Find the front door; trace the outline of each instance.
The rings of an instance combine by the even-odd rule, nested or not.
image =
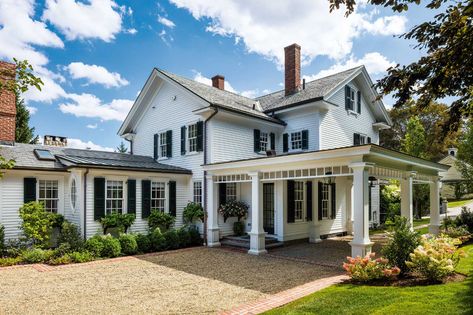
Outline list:
[[[264,183],[263,186],[263,225],[264,231],[270,234],[274,234],[274,183]]]

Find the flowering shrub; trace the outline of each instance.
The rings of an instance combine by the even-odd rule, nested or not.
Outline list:
[[[247,216],[249,206],[245,203],[241,201],[233,200],[231,200],[224,204],[220,205],[219,210],[218,208],[219,213],[223,216],[225,223],[228,218],[233,217],[237,217],[238,221],[239,221]]]
[[[458,226],[460,227],[452,226],[448,226],[442,229],[441,228],[440,233],[450,237],[458,239],[461,243],[463,243],[467,241],[471,238],[471,235],[468,230],[465,226]]]
[[[425,235],[422,239],[421,245],[416,248],[413,253],[410,254],[410,260],[405,263],[412,271],[426,278],[431,281],[441,281],[446,277],[454,273],[455,271],[455,267],[458,263],[460,258],[464,255],[463,251],[457,249],[457,245],[461,243],[458,239],[451,238],[445,235],[441,235],[440,237],[434,237],[430,235]]]
[[[355,258],[351,257],[347,257],[347,262],[343,264],[343,268],[347,271],[348,275],[355,281],[364,282],[381,279],[388,279],[396,276],[400,274],[400,269],[397,267],[390,268],[388,259],[384,258],[374,258],[376,253],[372,253],[367,255],[363,258],[359,256]]]

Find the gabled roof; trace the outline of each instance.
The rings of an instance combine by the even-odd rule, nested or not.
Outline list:
[[[256,100],[260,102],[264,112],[269,112],[295,105],[320,100],[338,86],[358,71],[364,67],[360,66],[355,68],[354,68],[331,75],[311,81],[306,83],[305,89],[299,91],[299,92],[286,96],[284,89],[273,93],[256,98]]]
[[[182,168],[156,162],[152,157],[112,152],[89,150],[76,149],[61,147],[26,144],[17,143],[12,146],[0,146],[0,155],[9,160],[15,160],[15,169],[38,169],[64,171],[72,167],[83,167],[112,169],[131,170],[140,170],[152,172],[191,174],[189,170]],[[35,149],[49,150],[54,155],[56,159],[52,161],[44,160],[39,160],[34,153]]]

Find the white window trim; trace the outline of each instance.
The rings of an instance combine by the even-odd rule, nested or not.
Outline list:
[[[197,179],[192,181],[192,201],[195,202],[195,186],[194,188],[195,183],[200,183],[200,203],[202,206],[203,202],[203,181]]]
[[[70,205],[72,213],[75,213],[77,210],[79,202],[79,198],[78,198],[80,195],[78,182],[75,176],[71,176],[71,178],[69,184],[69,197]],[[74,206],[72,195],[72,186],[74,182],[75,188],[75,204]]]
[[[105,180],[105,213],[107,216],[107,199],[108,201],[107,194],[107,182],[112,181],[121,181],[122,183],[122,212],[120,213],[124,214],[127,213],[128,208],[127,207],[127,197],[126,199],[127,193],[127,180],[122,177],[106,177]]]
[[[331,186],[324,183],[322,183],[322,187],[327,187],[328,191],[327,192],[328,199],[327,200],[327,209],[326,216],[324,216],[323,211],[323,201],[321,201],[322,207],[322,216],[321,220],[331,220],[330,213],[331,213],[331,209],[332,195]],[[323,191],[322,194],[323,196]]]
[[[42,180],[57,180],[58,182],[58,207],[57,214],[62,214],[63,216],[65,212],[64,183],[64,178],[56,176],[44,175],[40,176],[35,176],[37,181],[35,189],[36,193],[36,201],[39,202],[39,181]]]
[[[306,181],[295,181],[295,183],[298,182],[302,183],[302,208],[301,219],[297,219],[295,213],[294,216],[295,220],[294,218],[295,223],[302,223],[306,222],[306,202],[307,198]],[[296,193],[294,188],[294,190],[294,196]],[[294,197],[294,204],[296,200]],[[295,208],[295,203],[294,205],[294,210]]]
[[[186,155],[192,155],[200,153],[197,150],[197,138],[198,140],[197,133],[197,122],[199,121],[193,121],[195,122],[188,123],[186,126]],[[190,148],[190,139],[189,134],[190,126],[195,126],[196,130],[195,129],[196,135],[195,137],[196,141],[196,149],[195,151],[191,151]]]
[[[152,198],[153,182],[156,183],[160,183],[164,184],[164,206],[163,211],[164,213],[168,213],[168,204],[169,196],[168,194],[169,190],[168,185],[169,187],[169,182],[168,180],[164,180],[154,179],[155,180],[151,180],[150,189],[150,203],[152,203],[152,200],[155,198]]]
[[[296,129],[288,131],[287,130],[288,138],[288,152],[301,152],[306,151],[302,149],[302,134],[303,130],[307,130],[309,129],[305,129],[301,128],[302,129]],[[300,133],[301,135],[301,148],[299,149],[292,149],[292,133]]]
[[[367,144],[368,144],[367,141],[369,140],[367,140],[369,136],[366,134],[358,132],[356,132],[360,137],[360,145]],[[363,138],[363,142],[362,140]]]

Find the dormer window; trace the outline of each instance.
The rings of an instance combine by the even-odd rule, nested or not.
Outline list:
[[[371,142],[371,137],[367,136],[368,135],[358,133],[354,133],[354,143],[355,147],[357,145],[370,144]]]

